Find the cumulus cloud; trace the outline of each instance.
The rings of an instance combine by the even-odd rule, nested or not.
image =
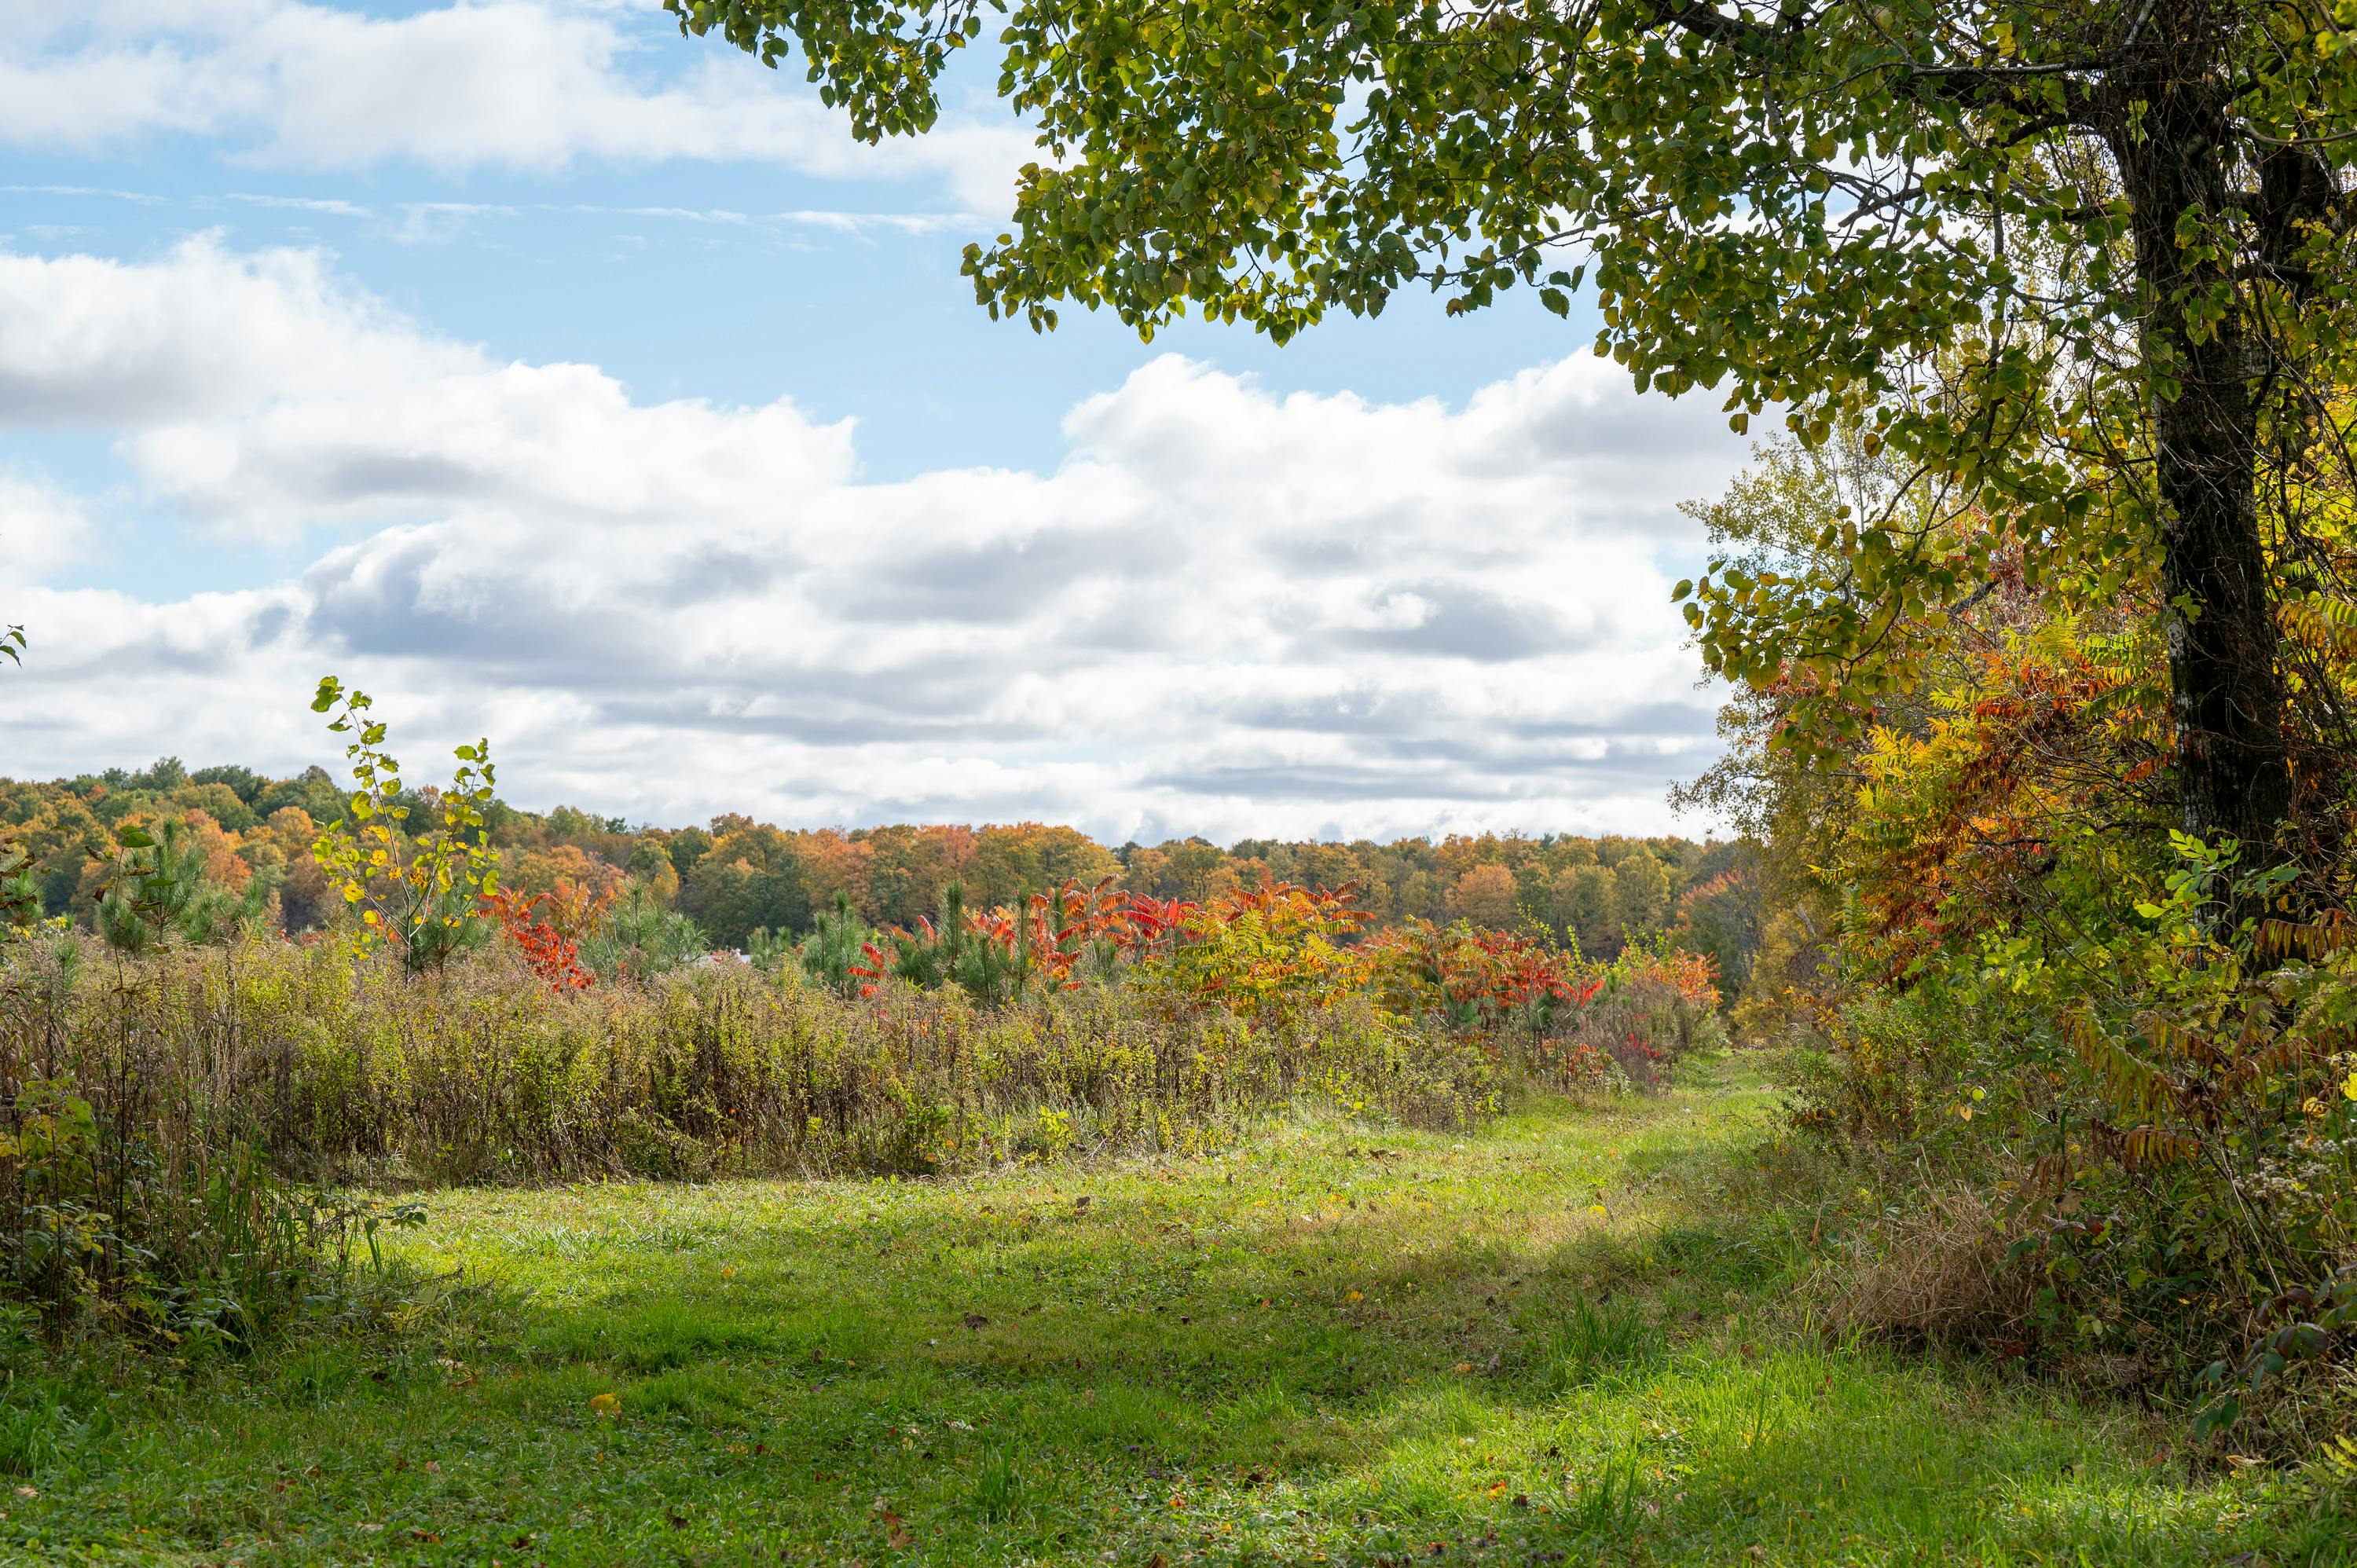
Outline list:
[[[813,425],[789,405],[723,412],[694,401],[637,405],[617,381],[589,365],[498,363],[479,349],[425,331],[331,274],[317,252],[280,250],[240,257],[199,238],[157,263],[0,255],[0,424],[119,431],[137,475],[159,494],[230,532],[281,537],[318,521],[397,520],[455,508],[527,504],[546,514],[673,518],[736,507],[745,496],[789,494],[847,478],[851,462],[849,425]]]
[[[92,529],[79,500],[39,478],[0,467],[0,589],[18,588],[38,582],[75,561],[84,549]]]
[[[11,703],[23,714],[13,766],[51,771],[137,758],[145,747],[287,768],[322,754],[301,699],[327,668],[371,689],[408,733],[494,736],[515,795],[673,822],[735,808],[801,822],[1049,817],[1111,836],[1633,828],[1664,825],[1663,786],[1709,756],[1709,707],[1667,596],[1662,550],[1695,542],[1676,501],[1719,489],[1740,454],[1707,403],[1637,397],[1613,369],[1585,357],[1525,371],[1456,406],[1272,392],[1200,362],[1166,355],[1071,411],[1054,470],[946,469],[888,484],[860,480],[849,424],[816,422],[791,403],[644,403],[593,365],[503,363],[386,308],[306,252],[236,255],[201,240],[150,263],[0,257],[0,426],[72,423],[113,432],[133,478],[204,528],[287,539],[323,522],[340,525],[289,582],[167,603],[33,587],[11,595],[39,650]]]
[[[168,135],[210,137],[250,162],[285,167],[357,170],[395,161],[455,172],[484,166],[546,172],[586,159],[627,164],[683,159],[770,162],[823,177],[895,177],[938,180],[979,210],[1003,209],[1014,170],[1033,155],[1030,136],[1009,123],[951,116],[929,136],[863,148],[793,70],[772,71],[716,41],[684,43],[654,0],[465,0],[389,17],[300,0],[102,0],[65,9],[16,5],[0,18],[0,145],[109,152]]]

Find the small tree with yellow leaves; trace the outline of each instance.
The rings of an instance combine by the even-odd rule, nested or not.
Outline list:
[[[346,749],[357,788],[346,797],[347,815],[324,830],[312,846],[315,860],[345,903],[358,910],[366,940],[384,940],[412,974],[438,970],[474,933],[484,897],[497,891],[498,852],[486,840],[484,813],[493,800],[495,777],[485,740],[455,748],[457,766],[449,787],[432,799],[433,826],[415,835],[403,831],[409,811],[397,761],[384,747],[387,725],[367,716],[372,699],[330,676],[322,678],[312,705],[314,713],[334,713],[328,729],[353,736]]]

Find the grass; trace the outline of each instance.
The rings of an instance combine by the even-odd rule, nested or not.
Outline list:
[[[1767,1095],[1740,1058],[1703,1058],[1674,1094],[1599,1110],[1544,1100],[1477,1133],[1426,1134],[1350,1122],[1301,1126],[1212,1159],[1020,1169],[962,1181],[753,1182],[443,1192],[408,1256],[436,1277],[394,1337],[310,1340],[255,1369],[223,1369],[180,1383],[9,1390],[0,1402],[0,1463],[23,1479],[0,1494],[0,1546],[15,1557],[219,1563],[2346,1563],[2353,1552],[2328,1524],[2289,1524],[2259,1482],[2190,1478],[2178,1425],[1965,1365],[1825,1344],[1790,1327],[1782,1305],[1808,1240],[1750,1155],[1766,1126]]]

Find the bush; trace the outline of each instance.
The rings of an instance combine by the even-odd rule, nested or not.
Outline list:
[[[237,954],[176,949],[149,964],[89,962],[72,940],[11,943],[0,963],[0,1282],[55,1337],[89,1326],[132,1330],[183,1357],[244,1345],[353,1272],[355,1246],[363,1240],[382,1278],[374,1238],[382,1224],[414,1222],[415,1209],[338,1195],[291,1182],[271,1160],[264,1106],[275,1085],[259,1082],[248,1095],[221,1092],[235,1074],[236,1016],[191,1027],[192,1014],[216,999],[210,989],[187,987],[190,973],[234,972]],[[159,1052],[151,1030],[158,1016],[180,1019],[181,1051]]]
[[[1724,1035],[1717,1010],[1718,995],[1706,961],[1690,954],[1671,955],[1633,947],[1606,971],[1600,989],[1577,1014],[1567,1036],[1572,1052],[1587,1052],[1609,1061],[1620,1079],[1640,1090],[1659,1091],[1667,1088],[1678,1059],[1698,1048],[1722,1042]]]
[[[599,911],[587,933],[578,942],[579,961],[601,979],[622,977],[643,979],[666,973],[711,950],[710,941],[693,918],[661,905],[642,885],[632,884],[619,900]]]

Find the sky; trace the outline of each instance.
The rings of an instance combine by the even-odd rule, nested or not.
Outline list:
[[[732,810],[797,826],[1039,820],[1125,839],[1707,831],[1670,812],[1665,789],[1709,763],[1715,703],[1668,593],[1703,546],[1680,502],[1718,495],[1747,457],[1712,398],[1642,395],[1591,349],[1593,309],[1559,322],[1526,293],[1456,320],[1421,295],[1275,346],[1244,328],[1184,324],[1146,345],[1114,320],[1069,308],[1052,334],[988,317],[958,272],[962,246],[1001,231],[1031,136],[991,98],[986,72],[951,81],[934,134],[865,147],[801,77],[679,31],[653,0],[340,5],[325,0],[91,0],[70,6],[0,5],[0,621],[26,627],[25,668],[0,673],[0,776],[49,778],[170,756],[282,773],[341,758],[307,700],[324,672],[371,692],[414,780],[435,778],[453,745],[488,736],[507,799],[675,826]]]

